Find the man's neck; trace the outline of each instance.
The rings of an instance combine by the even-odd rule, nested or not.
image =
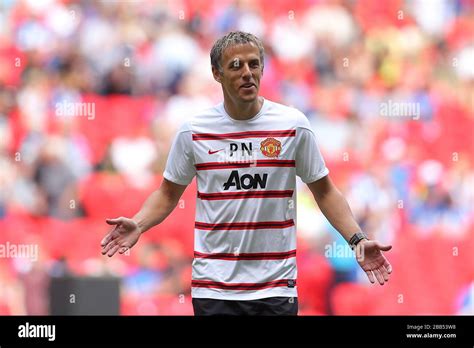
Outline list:
[[[230,117],[236,120],[246,120],[250,119],[258,114],[261,109],[263,105],[263,97],[257,97],[255,101],[251,103],[235,103],[228,100],[224,100],[224,107],[226,111]]]

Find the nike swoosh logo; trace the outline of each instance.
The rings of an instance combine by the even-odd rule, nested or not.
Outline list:
[[[208,150],[208,154],[211,155],[223,150],[225,149],[221,149],[219,150],[214,151]]]

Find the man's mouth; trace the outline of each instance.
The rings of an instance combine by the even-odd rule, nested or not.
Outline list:
[[[247,88],[256,87],[255,84],[251,83],[247,83],[242,85],[241,84],[240,88]]]

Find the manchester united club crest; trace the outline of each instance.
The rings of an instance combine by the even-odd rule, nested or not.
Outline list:
[[[268,138],[261,142],[260,150],[264,156],[272,158],[278,157],[281,151],[281,142],[273,138]]]

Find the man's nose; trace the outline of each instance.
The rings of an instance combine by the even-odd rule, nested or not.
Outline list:
[[[242,78],[247,79],[251,78],[252,74],[252,73],[250,69],[248,64],[244,64],[243,68],[242,69]]]

